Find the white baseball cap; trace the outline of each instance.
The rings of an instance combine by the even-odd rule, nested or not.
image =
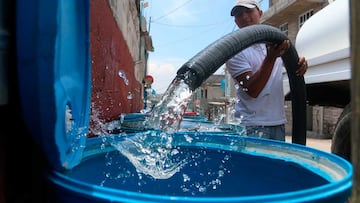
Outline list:
[[[258,2],[256,1],[258,0],[237,0],[234,6],[231,11],[231,16],[235,16],[237,14],[239,7],[253,8],[258,7],[256,8],[260,8],[260,6]]]

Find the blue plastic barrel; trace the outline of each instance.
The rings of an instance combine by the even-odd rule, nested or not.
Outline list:
[[[27,128],[38,145],[42,147],[49,162],[56,170],[70,169],[79,163],[85,146],[88,129],[90,113],[91,78],[89,23],[90,2],[86,0],[77,1],[61,0],[38,0],[34,1],[20,0],[16,2],[16,31],[17,69],[19,85],[19,91],[21,104],[20,108]]]
[[[350,195],[352,183],[352,167],[347,161],[335,155],[322,151],[300,145],[271,140],[230,135],[218,134],[200,134],[178,133],[173,136],[172,147],[180,152],[172,158],[173,162],[187,160],[185,164],[171,177],[166,179],[157,179],[147,174],[139,174],[130,160],[119,152],[117,146],[122,145],[127,146],[127,151],[136,151],[136,145],[130,144],[142,140],[151,131],[109,139],[105,142],[99,138],[90,139],[84,151],[83,161],[71,170],[64,173],[56,171],[49,171],[49,177],[53,190],[54,202],[174,202],[325,202],[345,202]],[[156,145],[151,139],[159,139],[149,136],[146,141],[152,144],[153,150],[164,146],[160,144]],[[194,135],[190,142],[188,136]]]
[[[42,150],[49,163],[44,170],[51,198],[50,202],[68,203],[129,202],[345,202],[350,195],[352,183],[352,168],[349,162],[335,155],[300,145],[276,141],[245,137],[228,133],[209,133],[180,132],[170,135],[146,130],[136,133],[128,133],[91,138],[86,137],[89,121],[91,76],[89,26],[89,12],[90,4],[88,0],[77,1],[71,0],[39,0],[35,1],[19,0],[17,4],[17,33],[16,37],[17,49],[17,68],[22,117],[29,131]],[[157,178],[152,174],[134,167],[138,156],[153,150],[165,156],[164,172],[169,172],[167,166],[177,165],[173,174],[164,178]],[[155,165],[161,164],[164,159],[161,155]]]

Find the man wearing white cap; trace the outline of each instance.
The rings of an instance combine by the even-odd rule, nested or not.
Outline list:
[[[246,135],[258,137],[285,141],[285,127],[286,119],[284,109],[284,100],[282,82],[282,77],[283,63],[281,57],[290,47],[290,40],[285,40],[279,44],[255,44],[245,49],[237,54],[226,62],[227,69],[236,82],[237,101],[235,105],[235,115],[240,124],[244,126],[246,131]],[[263,13],[257,0],[237,0],[230,13],[234,17],[236,25],[240,28],[253,25],[260,23],[260,19]],[[307,63],[304,57],[299,57],[299,67],[297,74],[301,76],[306,72],[307,67]]]

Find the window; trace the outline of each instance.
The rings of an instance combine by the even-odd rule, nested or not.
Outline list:
[[[203,88],[205,89],[201,89],[201,98],[207,99],[207,89]]]
[[[314,13],[314,12],[315,11],[311,10],[309,11],[308,11],[305,13],[299,16],[299,29],[305,22],[305,21],[309,19]]]
[[[288,23],[285,23],[281,25],[280,24],[279,28],[287,37],[288,35]]]

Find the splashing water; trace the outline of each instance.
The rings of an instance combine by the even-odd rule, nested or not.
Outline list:
[[[127,138],[123,141],[114,143],[112,145],[117,148],[119,152],[123,154],[135,167],[137,172],[144,174],[149,175],[156,179],[167,179],[171,177],[176,173],[180,171],[181,167],[186,164],[186,160],[184,159],[177,160],[175,157],[179,152],[177,149],[172,147],[172,138],[170,134],[162,133],[158,134],[157,132],[153,131],[149,131],[144,133],[138,133],[137,135]]]
[[[178,130],[189,101],[192,95],[192,92],[188,86],[182,79],[175,78],[158,104],[153,109],[150,116],[146,119],[145,124],[149,129],[155,129],[155,131],[148,131],[132,137],[128,138],[121,142],[111,144],[132,163],[135,167],[138,173],[146,174],[151,176],[156,179],[167,179],[171,177],[181,169],[186,163],[185,159],[177,160],[175,155],[179,153],[177,149],[172,147],[172,134],[178,131]]]
[[[185,82],[181,79],[175,78],[168,88],[164,95],[158,104],[154,108],[150,116],[147,120],[147,124],[150,128],[155,129],[160,129],[164,132],[174,132],[178,131],[184,113],[187,107],[193,92]]]
[[[174,135],[179,131],[181,121],[182,121],[184,113],[193,94],[193,92],[183,79],[176,77],[169,86],[164,95],[158,103],[152,110],[143,123],[147,129],[153,129],[145,132],[137,133],[136,135],[127,137],[123,140],[119,142],[113,142],[111,145],[117,149],[121,154],[127,158],[136,169],[139,177],[143,174],[148,175],[156,179],[169,179],[177,173],[192,160],[186,160],[195,158],[192,156],[185,158],[179,158],[180,150],[173,146]],[[192,185],[184,186],[184,190],[194,187],[201,191],[206,191],[206,188],[202,183],[198,183],[192,187]],[[183,135],[186,142],[191,143],[195,139],[187,134]],[[223,120],[224,116],[224,114],[215,125],[216,127]],[[184,178],[184,182],[191,181],[185,173]],[[216,188],[218,183],[212,185]],[[119,119],[123,121],[124,117],[123,116]]]

